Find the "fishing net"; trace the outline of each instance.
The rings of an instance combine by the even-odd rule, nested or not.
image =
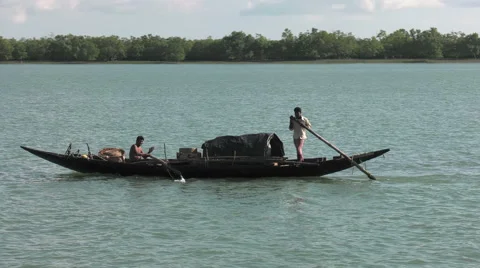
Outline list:
[[[120,148],[104,148],[98,152],[98,156],[99,156],[109,161],[116,162],[125,162],[125,150],[124,150]]]

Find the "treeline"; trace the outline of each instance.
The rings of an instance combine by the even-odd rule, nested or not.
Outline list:
[[[408,31],[404,29],[400,29],[388,34],[383,30],[379,32],[377,36],[369,38],[358,38],[351,34],[338,31],[330,32],[314,29],[294,35],[289,29],[285,29],[280,40],[271,40],[259,34],[253,36],[240,31],[234,31],[229,35],[219,39],[210,38],[198,40],[189,40],[179,37],[163,38],[159,36],[147,35],[139,37],[121,38],[117,36],[104,36],[98,37],[67,35],[58,35],[50,37],[23,39],[9,39],[0,37],[0,61],[146,61],[278,61],[301,60],[342,59],[470,59],[480,57],[480,39],[477,33],[467,34],[460,32],[453,32],[445,34],[439,33],[435,27],[425,30],[412,29]]]

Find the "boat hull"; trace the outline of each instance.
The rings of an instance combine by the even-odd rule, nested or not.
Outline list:
[[[208,159],[202,158],[191,160],[186,160],[168,159],[169,166],[181,172],[184,178],[251,178],[274,177],[317,177],[341,171],[352,167],[353,165],[349,160],[342,157],[338,157],[333,159],[327,160],[320,158],[305,159],[305,162],[297,162],[289,160],[281,160],[269,159],[261,161],[257,160],[221,159]],[[118,174],[124,176],[130,176],[134,175],[143,176],[151,176],[169,178],[176,176],[160,162],[153,160],[130,163],[112,162],[99,159],[89,159],[74,155],[59,154],[21,146],[21,148],[43,159],[68,169],[82,173]],[[351,156],[354,161],[359,164],[387,153],[390,149],[380,150]]]

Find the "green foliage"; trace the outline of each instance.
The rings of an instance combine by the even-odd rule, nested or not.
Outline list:
[[[99,50],[99,53],[97,59],[103,61],[112,61],[121,60],[125,59],[126,53],[125,42],[117,36],[113,36],[107,37],[101,36],[103,37],[97,37],[92,39],[92,41],[96,46]]]
[[[4,38],[0,36],[0,61],[4,61],[9,60],[12,58],[13,46],[10,40]]]
[[[33,38],[35,39],[31,39],[25,40],[25,44],[27,55],[28,60],[39,61],[49,60],[50,56],[49,47],[50,43],[48,39],[44,38],[38,39]]]
[[[384,47],[381,42],[381,41],[373,37],[371,38],[361,39],[357,40],[357,47],[356,54],[358,58],[363,59],[368,59],[383,58],[384,56]]]
[[[20,41],[12,41],[13,45],[13,47],[12,56],[14,60],[18,60],[21,61],[27,58],[28,54],[27,56],[26,48],[24,42]]]
[[[178,37],[171,37],[173,38],[168,38],[166,41],[167,44],[165,49],[165,53],[164,60],[167,61],[171,61],[175,62],[178,61],[182,61],[185,59],[186,53],[190,48],[188,47],[190,46],[186,40],[182,38]]]
[[[115,36],[106,36],[96,37],[68,35],[59,35],[52,37],[36,39],[8,39],[0,37],[0,61],[16,60],[41,61],[165,61],[173,62],[186,61],[256,61],[346,59],[466,59],[480,57],[480,39],[478,33],[468,34],[460,32],[453,32],[441,35],[435,27],[427,30],[412,29],[408,31],[404,29],[399,29],[391,33],[380,31],[376,36],[368,38],[358,38],[349,33],[339,31],[329,32],[313,28],[307,31],[294,35],[290,29],[284,29],[279,40],[271,40],[259,34],[253,36],[242,31],[235,31],[219,39],[209,38],[198,40],[190,40],[180,37],[173,37],[165,38],[149,34],[138,37],[122,38]]]

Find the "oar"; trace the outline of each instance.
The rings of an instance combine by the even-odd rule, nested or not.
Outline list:
[[[153,145],[152,147],[150,147],[147,154],[149,154],[151,158],[158,161],[162,163],[166,169],[171,171],[175,173],[179,176],[180,176],[181,180],[180,180],[181,182],[185,182],[185,180],[182,175],[180,171],[176,169],[175,169],[165,161],[161,159],[157,158],[150,154],[152,153],[155,148]]]
[[[307,127],[302,123],[297,120],[294,116],[290,116],[290,119],[297,123],[301,126],[306,129],[311,133],[321,140],[329,146],[335,150],[344,157],[350,160],[350,162],[354,165],[360,170],[364,173],[372,180],[376,180],[376,178],[374,176],[364,169],[354,161],[348,156],[335,146],[333,145],[322,137],[309,128]]]
[[[171,171],[178,175],[180,177],[181,181],[181,182],[185,182],[185,180],[182,175],[182,173],[178,170],[172,167],[165,161],[161,159],[157,158],[152,155],[150,155],[151,158],[156,160],[162,163],[166,169]]]

